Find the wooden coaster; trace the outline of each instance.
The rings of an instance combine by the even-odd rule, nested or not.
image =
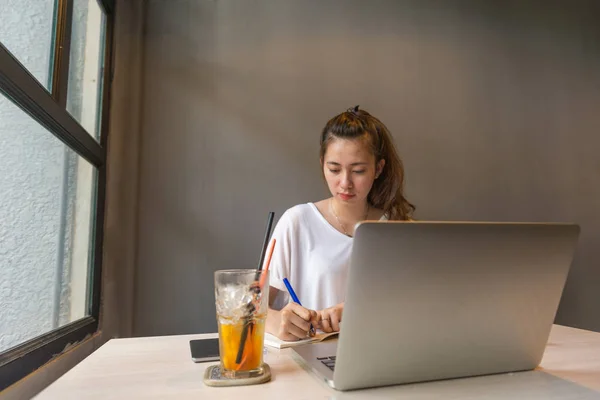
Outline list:
[[[261,384],[270,381],[271,377],[271,371],[268,363],[263,363],[263,374],[257,376],[241,378],[227,378],[222,375],[220,366],[219,364],[210,366],[206,369],[203,380],[206,385],[216,387],[239,386]]]

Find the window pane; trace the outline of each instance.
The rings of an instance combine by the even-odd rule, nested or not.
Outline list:
[[[0,352],[89,314],[87,302],[91,229],[91,212],[96,183],[95,168],[69,148],[4,96],[0,95],[0,193]]]
[[[0,0],[0,41],[29,71],[49,91],[51,87],[52,69],[53,41],[55,23],[55,0],[38,0],[34,1],[16,0]]]
[[[99,123],[102,87],[102,82],[105,24],[105,15],[96,0],[74,0],[73,11],[67,104],[67,110],[94,138],[99,139]]]

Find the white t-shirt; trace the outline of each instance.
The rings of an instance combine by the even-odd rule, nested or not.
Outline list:
[[[281,310],[291,299],[283,282],[284,277],[288,279],[303,306],[310,309],[319,310],[336,305],[344,301],[352,243],[353,239],[338,231],[326,220],[313,203],[308,203],[295,206],[287,210],[282,216],[274,229],[272,237],[276,239],[276,244],[270,264],[270,285],[280,290],[273,304],[273,308]]]

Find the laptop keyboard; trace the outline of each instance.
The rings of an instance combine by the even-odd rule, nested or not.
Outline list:
[[[336,356],[330,356],[326,357],[317,357],[318,361],[319,360],[326,366],[331,370],[333,371],[335,367],[335,364]]]

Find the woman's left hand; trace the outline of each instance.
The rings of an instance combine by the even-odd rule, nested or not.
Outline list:
[[[340,325],[343,311],[344,307],[344,302],[336,305],[319,311],[320,319],[320,329],[327,333],[334,332],[338,332],[340,329]]]

